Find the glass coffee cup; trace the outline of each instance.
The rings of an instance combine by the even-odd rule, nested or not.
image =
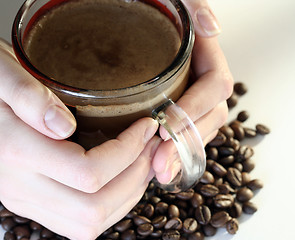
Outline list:
[[[19,61],[25,69],[57,95],[62,101],[74,111],[77,122],[76,141],[87,149],[115,137],[133,122],[143,117],[150,116],[157,120],[169,134],[177,150],[175,162],[181,165],[180,170],[174,179],[168,184],[161,184],[154,179],[156,184],[167,191],[174,192],[184,191],[193,186],[205,171],[205,153],[201,138],[195,125],[183,110],[174,103],[180,97],[187,87],[190,68],[191,54],[194,42],[194,30],[192,21],[188,12],[180,0],[159,0],[139,1],[155,9],[168,17],[175,27],[180,38],[180,46],[175,57],[164,70],[152,77],[130,86],[106,89],[89,89],[66,84],[46,74],[33,64],[27,54],[24,45],[24,40],[29,28],[44,12],[58,4],[64,3],[64,0],[57,1],[47,0],[27,0],[20,9],[14,21],[12,32],[12,42],[15,53]],[[121,0],[127,4],[132,4],[137,1]],[[75,0],[75,2],[86,2],[89,0]]]

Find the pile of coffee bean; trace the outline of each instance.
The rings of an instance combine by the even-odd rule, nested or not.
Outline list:
[[[253,214],[257,211],[257,207],[251,200],[256,192],[264,186],[260,179],[251,179],[250,172],[255,168],[255,163],[252,159],[254,151],[251,146],[242,144],[241,140],[271,133],[270,129],[262,124],[258,124],[253,128],[246,127],[244,123],[249,117],[248,111],[241,111],[233,121],[221,127],[217,135],[206,147],[207,166],[204,174],[198,183],[192,188],[184,192],[173,194],[165,191],[157,187],[151,182],[140,202],[120,221],[103,233],[97,240],[123,239],[121,240],[146,239],[179,240],[201,240],[208,236],[214,236],[219,228],[225,228],[229,234],[235,234],[239,228],[239,217],[243,214]],[[40,239],[67,239],[52,232],[35,222],[18,216],[3,208],[0,212],[1,225],[6,232],[4,240],[29,239],[32,233],[37,231]],[[234,94],[227,100],[229,108],[236,106],[239,98],[247,92],[247,87],[242,83],[235,83],[234,88]]]

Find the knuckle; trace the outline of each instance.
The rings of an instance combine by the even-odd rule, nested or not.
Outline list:
[[[223,88],[222,87],[223,91],[223,100],[225,100],[229,98],[232,94],[233,93],[233,89],[234,81],[232,76],[230,72],[226,71],[227,72],[223,72],[221,77],[220,79],[222,80]]]
[[[31,108],[32,104],[32,102],[36,101],[36,96],[42,96],[42,99],[46,99],[46,100],[50,98],[50,93],[48,89],[44,87],[43,87],[37,82],[24,79],[21,79],[13,86],[11,94],[15,102],[21,103],[23,107],[24,106],[28,108]]]
[[[222,102],[222,103],[218,105],[219,116],[218,121],[218,128],[222,127],[227,121],[228,119],[228,108],[226,104],[226,102]]]
[[[91,169],[91,167],[82,167],[84,168],[79,168],[78,173],[78,188],[82,191],[88,193],[94,193],[98,191],[101,187],[103,182],[104,175],[102,172],[100,173],[95,174]]]
[[[32,81],[27,81],[24,79],[21,80],[16,83],[18,84],[15,84],[12,90],[12,94],[15,100],[15,101],[24,103],[24,104],[28,103],[31,98],[31,94],[36,91],[36,85],[31,82]]]

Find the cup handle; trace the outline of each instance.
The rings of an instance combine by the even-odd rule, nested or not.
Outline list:
[[[168,184],[160,184],[155,177],[153,180],[156,185],[165,190],[171,192],[177,192],[184,191],[194,186],[194,185],[201,177],[205,171],[206,163],[206,157],[203,143],[198,130],[193,122],[185,112],[176,104],[170,99],[169,100],[152,111],[152,115],[167,131],[171,137],[178,151],[178,160],[181,165],[180,170],[174,179]]]

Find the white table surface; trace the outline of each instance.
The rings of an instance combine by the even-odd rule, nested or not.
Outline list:
[[[245,124],[250,127],[254,127],[256,123],[264,123],[270,127],[273,132],[254,144],[255,154],[253,158],[256,162],[256,167],[251,175],[263,180],[265,187],[252,199],[258,206],[258,210],[254,215],[241,218],[240,230],[233,237],[221,229],[215,237],[207,238],[209,240],[227,240],[231,239],[238,240],[282,239],[286,240],[295,239],[294,217],[295,213],[294,201],[295,193],[293,182],[295,175],[295,153],[294,146],[295,132],[294,128],[295,110],[295,46],[295,0],[209,0],[210,3],[222,25],[223,31],[220,36],[220,42],[227,58],[235,80],[246,83],[249,89],[248,93],[240,99],[238,105],[230,114],[229,119],[233,119],[240,110],[249,110],[251,117]],[[10,41],[10,30],[14,15],[22,2],[21,0],[0,0],[0,36]],[[0,238],[3,238],[3,231],[1,231]]]

